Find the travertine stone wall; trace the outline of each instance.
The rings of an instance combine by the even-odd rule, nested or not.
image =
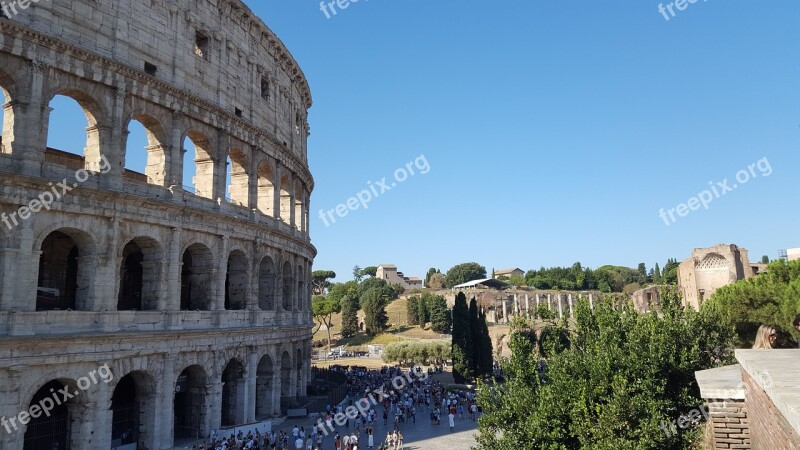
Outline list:
[[[110,449],[114,415],[109,408],[118,382],[129,375],[135,382],[140,421],[137,432],[141,448],[166,449],[174,447],[174,397],[182,375],[191,372],[200,385],[197,432],[206,435],[228,421],[245,423],[280,413],[281,403],[302,398],[310,376],[311,266],[317,250],[310,244],[308,211],[314,184],[307,162],[309,88],[301,70],[280,40],[239,0],[67,0],[35,3],[15,16],[0,19],[0,85],[5,97],[0,163],[0,417],[11,418],[28,409],[35,393],[52,380],[74,389],[81,378],[107,363],[115,379],[93,385],[69,402],[70,448]],[[49,102],[58,94],[73,98],[86,113],[88,124],[82,157],[45,148],[51,127]],[[149,139],[145,174],[125,171],[128,129],[132,120],[144,125]],[[0,428],[0,449],[22,449],[26,426],[9,433]],[[182,179],[186,141],[197,147],[195,180]],[[47,295],[74,297],[69,309],[48,305]],[[25,209],[49,191],[54,200],[34,213]],[[131,293],[128,266],[141,268],[141,281]],[[69,289],[59,291],[41,283],[60,278]],[[54,252],[61,246],[69,256],[54,264]],[[235,384],[223,382],[223,373],[240,375]],[[226,187],[226,162],[230,158],[232,184]],[[141,300],[122,311],[127,296]],[[66,179],[68,189],[55,188]]]

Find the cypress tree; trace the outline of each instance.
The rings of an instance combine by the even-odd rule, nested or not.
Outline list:
[[[469,318],[469,309],[467,305],[466,297],[463,293],[459,293],[456,298],[452,316],[452,349],[453,373],[456,383],[463,383],[475,376],[471,369],[474,367],[472,359],[472,337]]]
[[[480,376],[484,376],[491,375],[493,371],[493,347],[486,317],[484,312],[480,310],[479,317],[479,340],[476,345],[478,349],[477,366],[477,374]]]
[[[472,345],[469,349],[471,353],[471,372],[476,376],[480,376],[481,374],[478,369],[478,362],[480,358],[480,352],[481,332],[477,302],[476,298],[473,297],[469,305],[469,325]]]
[[[360,306],[357,299],[352,296],[353,295],[348,294],[341,299],[342,317],[342,329],[341,333],[343,338],[348,338],[354,336],[358,333],[358,323],[357,312]]]

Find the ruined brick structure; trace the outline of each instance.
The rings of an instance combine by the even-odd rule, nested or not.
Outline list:
[[[307,161],[309,87],[303,73],[280,40],[239,0],[61,0],[33,3],[9,18],[0,18],[0,86],[5,97],[0,164],[0,212],[8,222],[0,223],[0,417],[13,418],[61,388],[82,392],[52,411],[8,432],[0,427],[0,449],[46,448],[58,441],[61,449],[105,449],[134,442],[141,449],[171,449],[180,438],[207,437],[213,430],[268,418],[303,401],[310,373],[311,313],[310,269],[316,252],[309,239],[309,199],[314,183]],[[87,115],[86,144],[74,155],[46,147],[48,132],[59,125],[50,123],[50,103],[57,94],[75,100]],[[142,175],[125,170],[129,125],[135,120],[147,130],[146,169]],[[66,178],[71,189],[46,208],[31,202]],[[81,379],[108,363],[114,380],[81,386]],[[183,180],[184,164],[195,164],[195,178]],[[190,140],[196,150],[185,159]]]

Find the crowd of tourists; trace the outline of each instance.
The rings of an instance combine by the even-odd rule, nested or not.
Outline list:
[[[307,427],[295,426],[290,430],[279,430],[268,433],[252,432],[246,435],[242,433],[193,448],[200,450],[405,450],[405,434],[414,427],[438,427],[445,419],[450,432],[455,432],[458,422],[464,420],[477,420],[482,409],[476,404],[474,391],[448,389],[432,376],[433,371],[415,367],[405,370],[395,367],[384,367],[380,370],[369,370],[364,367],[352,367],[334,366],[332,370],[345,372],[348,382],[348,398],[339,405],[328,405],[325,410],[311,417],[314,422]]]

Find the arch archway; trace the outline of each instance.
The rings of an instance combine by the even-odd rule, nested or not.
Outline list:
[[[277,280],[274,261],[269,256],[265,256],[262,260],[259,267],[258,283],[259,289],[258,293],[259,307],[261,310],[272,311],[276,310],[275,295],[275,285]]]
[[[215,172],[214,168],[215,164],[214,153],[210,139],[205,135],[197,131],[189,131],[184,138],[183,147],[184,156],[183,161],[183,181],[184,189],[201,197],[212,199],[214,195],[214,178]]]
[[[2,134],[0,134],[0,153],[12,153],[12,143],[14,139],[14,117],[12,100],[12,96],[10,90],[14,85],[14,80],[4,72],[0,71],[0,96],[2,99],[2,107],[0,110],[0,122],[2,125]]]
[[[232,252],[229,257],[227,267],[227,273],[225,285],[225,310],[243,310],[247,308],[247,301],[248,273],[247,274],[248,262],[246,256],[242,252],[237,250]]]
[[[181,286],[181,310],[192,311],[209,310],[211,305],[211,289],[213,282],[212,278],[213,256],[209,248],[204,245],[199,243],[195,243],[187,248],[183,254],[182,261]]]
[[[151,238],[139,237],[128,242],[122,251],[122,262],[120,268],[120,280],[117,309],[120,311],[157,310],[160,296],[159,291],[163,253],[158,242]]]
[[[303,231],[304,227],[305,217],[304,209],[305,207],[305,203],[303,191],[302,187],[299,183],[295,188],[294,202],[295,214],[295,228],[299,231]]]
[[[256,394],[256,414],[257,418],[262,419],[267,418],[275,414],[274,407],[274,388],[273,384],[274,370],[273,359],[268,355],[264,355],[259,362],[257,369]]]
[[[99,103],[88,94],[80,90],[72,88],[57,90],[47,103],[51,111],[48,118],[45,160],[74,169],[85,169],[97,170],[102,164],[101,142],[104,138],[105,129],[100,124],[103,114]]]
[[[124,135],[125,161],[126,177],[156,185],[165,186],[167,175],[166,156],[167,141],[163,126],[153,117],[139,113],[134,113],[128,122],[127,131]]]
[[[275,203],[275,194],[274,173],[272,167],[267,161],[262,161],[258,168],[258,183],[257,206],[259,211],[266,215],[274,218],[277,213],[274,209]]]
[[[155,400],[153,396],[154,381],[148,374],[136,371],[121,378],[114,389],[111,402],[112,419],[111,430],[112,448],[134,444],[141,445],[152,440],[153,431],[147,421],[155,416]]]
[[[232,359],[227,365],[222,375],[222,381],[223,385],[222,394],[221,417],[221,425],[224,427],[234,426],[245,422],[244,412],[245,396],[246,391],[245,386],[245,372],[244,365],[236,359]]]
[[[292,202],[292,189],[290,180],[288,176],[285,175],[280,178],[280,217],[285,224],[291,225],[291,212],[293,207]]]
[[[229,200],[236,205],[249,206],[249,175],[247,169],[248,165],[248,161],[244,152],[237,148],[229,150],[227,161],[227,174],[226,178],[227,182]]]
[[[176,382],[173,406],[174,420],[174,440],[202,437],[205,433],[206,413],[206,402],[208,394],[206,374],[202,367],[195,365],[184,369]]]
[[[96,268],[96,263],[93,258],[95,251],[94,243],[89,235],[80,230],[63,228],[52,232],[44,239],[40,247],[41,253],[39,261],[36,307],[36,311],[59,310],[88,310],[90,306],[90,288]]]
[[[74,424],[78,421],[78,415],[76,408],[80,405],[81,395],[63,401],[60,392],[65,388],[70,392],[80,392],[73,380],[59,379],[49,381],[36,392],[29,404],[29,408],[35,406],[42,410],[47,407],[50,415],[40,414],[37,418],[32,417],[25,430],[23,450],[35,450],[57,448],[61,450],[79,449],[81,444],[78,440],[77,430]]]

